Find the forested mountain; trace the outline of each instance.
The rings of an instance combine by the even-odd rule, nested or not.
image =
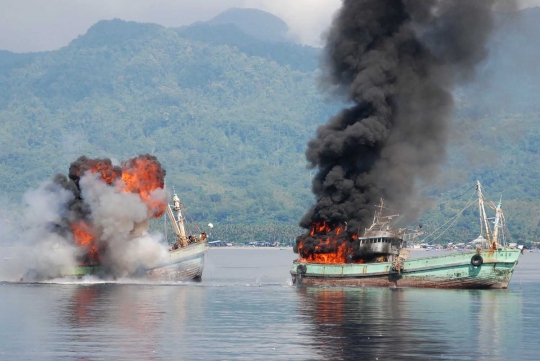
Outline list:
[[[310,173],[306,170],[303,153],[307,140],[313,135],[317,125],[330,116],[332,110],[316,90],[314,71],[301,71],[305,61],[302,56],[283,65],[273,60],[295,48],[300,55],[307,48],[291,44],[273,44],[270,56],[245,54],[237,45],[204,41],[206,28],[212,35],[215,28],[204,26],[193,40],[188,33],[155,25],[114,20],[99,22],[68,46],[57,51],[32,55],[31,60],[12,61],[18,54],[1,54],[3,63],[9,63],[1,72],[0,116],[2,120],[0,159],[1,193],[12,200],[17,200],[23,192],[58,173],[66,173],[70,162],[82,154],[94,157],[124,158],[147,152],[157,155],[168,171],[167,182],[181,194],[190,216],[202,222],[241,224],[276,223],[294,224],[311,202]]]
[[[66,174],[70,163],[80,155],[123,159],[143,153],[155,153],[167,170],[167,186],[177,189],[188,209],[188,216],[202,224],[214,222],[216,235],[236,241],[275,239],[292,240],[297,231],[296,224],[312,201],[310,186],[311,173],[306,168],[304,153],[308,139],[313,136],[318,125],[325,121],[341,107],[317,89],[317,67],[320,50],[291,43],[259,40],[232,24],[217,25],[201,24],[175,29],[156,25],[113,20],[99,22],[68,46],[52,52],[27,54],[0,53],[0,195],[4,199],[5,213],[16,212],[21,194],[57,173]],[[423,218],[426,225],[434,228],[462,204],[453,198],[476,179],[480,179],[495,199],[502,189],[516,228],[510,230],[516,237],[533,240],[538,229],[540,129],[537,102],[539,73],[519,66],[524,54],[532,61],[540,48],[519,47],[521,43],[535,44],[540,37],[529,39],[540,27],[531,25],[520,30],[507,24],[513,31],[499,30],[492,43],[492,57],[482,70],[478,81],[456,92],[456,119],[448,163],[437,189],[426,189],[436,203],[448,200],[444,208],[436,207]],[[508,94],[526,94],[513,106],[499,100],[502,85]],[[446,237],[468,237],[478,231],[473,223],[463,221],[462,234],[450,234]],[[540,20],[539,12],[533,9],[520,14]],[[504,17],[503,22],[517,21]]]

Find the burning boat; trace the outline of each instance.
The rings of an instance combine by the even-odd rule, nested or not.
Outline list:
[[[191,280],[200,281],[202,277],[205,255],[207,247],[206,241],[207,235],[203,232],[196,236],[193,235],[187,236],[184,223],[185,219],[182,212],[182,204],[176,192],[172,198],[172,204],[167,204],[166,210],[167,216],[172,224],[176,239],[172,246],[168,252],[168,258],[167,262],[157,264],[139,271],[133,275],[138,276],[143,275],[155,280],[168,281],[180,281]],[[106,276],[106,272],[103,266],[99,264],[91,263],[93,264],[82,264],[72,269],[65,269],[61,271],[60,277],[75,277],[80,278],[89,275]],[[135,238],[146,232],[148,228],[148,222],[142,222],[135,227],[131,234]]]
[[[382,202],[375,214],[373,223],[364,233],[363,237],[355,237],[351,240],[336,241],[342,231],[314,226],[309,235],[314,236],[318,233],[331,233],[331,237],[325,239],[326,244],[333,241],[336,245],[333,253],[318,253],[317,246],[314,252],[304,252],[301,236],[296,247],[301,258],[293,262],[291,273],[294,284],[313,285],[365,286],[443,288],[466,289],[506,289],[510,281],[522,251],[499,244],[499,230],[503,227],[504,219],[501,202],[496,206],[494,224],[492,230],[486,214],[481,184],[477,182],[477,191],[482,230],[485,236],[484,248],[480,247],[469,252],[453,253],[440,256],[409,259],[409,251],[403,247],[406,230],[393,230],[390,225],[393,216],[383,216]],[[354,246],[355,252],[350,251]]]
[[[38,281],[60,277],[79,277],[93,275],[106,279],[122,277],[148,277],[165,280],[201,280],[206,249],[206,234],[201,232],[198,236],[187,236],[184,224],[183,207],[177,194],[173,195],[171,205],[164,183],[165,171],[155,156],[144,154],[115,165],[108,159],[90,159],[84,156],[71,163],[69,177],[59,174],[40,191],[50,199],[57,199],[54,210],[44,222],[35,225],[40,232],[36,244],[41,244],[46,254],[37,252],[37,257],[21,280],[26,281]],[[164,213],[170,219],[175,235],[175,242],[171,248],[162,242],[160,235],[148,233],[150,219],[161,217]]]
[[[305,155],[310,169],[317,170],[310,184],[316,200],[298,224],[308,232],[297,239],[296,250],[301,258],[293,264],[291,273],[296,283],[473,288],[506,288],[520,254],[519,250],[499,247],[497,235],[487,234],[489,243],[486,248],[466,253],[409,260],[403,245],[404,232],[392,229],[388,220],[378,214],[370,228],[368,222],[373,214],[372,202],[382,198],[412,219],[418,217],[423,207],[419,189],[434,184],[447,156],[446,148],[451,130],[455,90],[473,80],[477,68],[489,54],[487,43],[495,23],[492,1],[343,0],[326,35],[322,66],[322,84],[341,98],[345,107],[317,129],[315,137],[308,142]],[[497,212],[500,221],[500,206]]]

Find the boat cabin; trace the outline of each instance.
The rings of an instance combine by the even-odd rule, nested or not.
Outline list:
[[[397,252],[402,246],[403,240],[397,237],[393,236],[383,236],[379,237],[361,237],[356,241],[359,242],[360,250],[365,250],[366,253],[383,254],[392,254]]]

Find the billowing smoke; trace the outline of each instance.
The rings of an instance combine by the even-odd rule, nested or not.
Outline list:
[[[18,253],[12,265],[17,265],[19,272],[26,272],[26,279],[42,279],[56,276],[78,265],[92,266],[100,265],[104,273],[112,277],[132,276],[141,270],[165,263],[168,259],[167,246],[161,243],[160,235],[148,235],[148,220],[163,215],[166,208],[168,195],[164,188],[165,171],[156,157],[146,154],[115,165],[110,159],[90,159],[83,156],[72,163],[69,169],[69,177],[59,174],[52,181],[25,195],[27,205],[19,242]]]
[[[457,86],[473,79],[475,67],[487,57],[486,43],[493,27],[493,7],[498,4],[493,0],[345,0],[328,33],[325,51],[324,82],[344,97],[351,105],[318,129],[316,138],[309,142],[306,156],[312,168],[319,168],[312,185],[317,202],[301,220],[300,225],[311,232],[298,238],[295,250],[305,259],[310,259],[316,253],[339,253],[357,261],[361,255],[357,254],[352,239],[363,232],[373,219],[374,206],[383,197],[386,205],[413,220],[422,210],[422,201],[417,189],[433,180],[445,158],[448,129],[453,103],[452,90]],[[513,2],[505,0],[505,6]]]

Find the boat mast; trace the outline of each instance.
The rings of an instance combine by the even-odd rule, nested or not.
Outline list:
[[[502,195],[496,209],[496,214],[494,226],[493,237],[493,242],[492,249],[498,249],[498,235],[502,213]]]
[[[374,217],[373,224],[381,222],[380,221],[380,216],[381,218],[384,202],[385,201],[381,198],[380,200],[379,211],[376,211],[374,215]]]
[[[183,247],[188,245],[185,229],[184,222],[184,218],[182,214],[181,207],[181,203],[179,198],[175,192],[172,198],[173,202],[173,207],[169,203],[167,206],[167,211],[168,215],[171,220],[172,224],[178,240]],[[176,213],[176,218],[173,212],[174,210]]]
[[[477,189],[479,204],[479,208],[480,216],[483,221],[486,233],[486,236],[490,249],[493,249],[493,245],[490,234],[489,225],[486,214],[484,206],[484,201],[482,191],[482,187],[479,181],[477,181]]]

